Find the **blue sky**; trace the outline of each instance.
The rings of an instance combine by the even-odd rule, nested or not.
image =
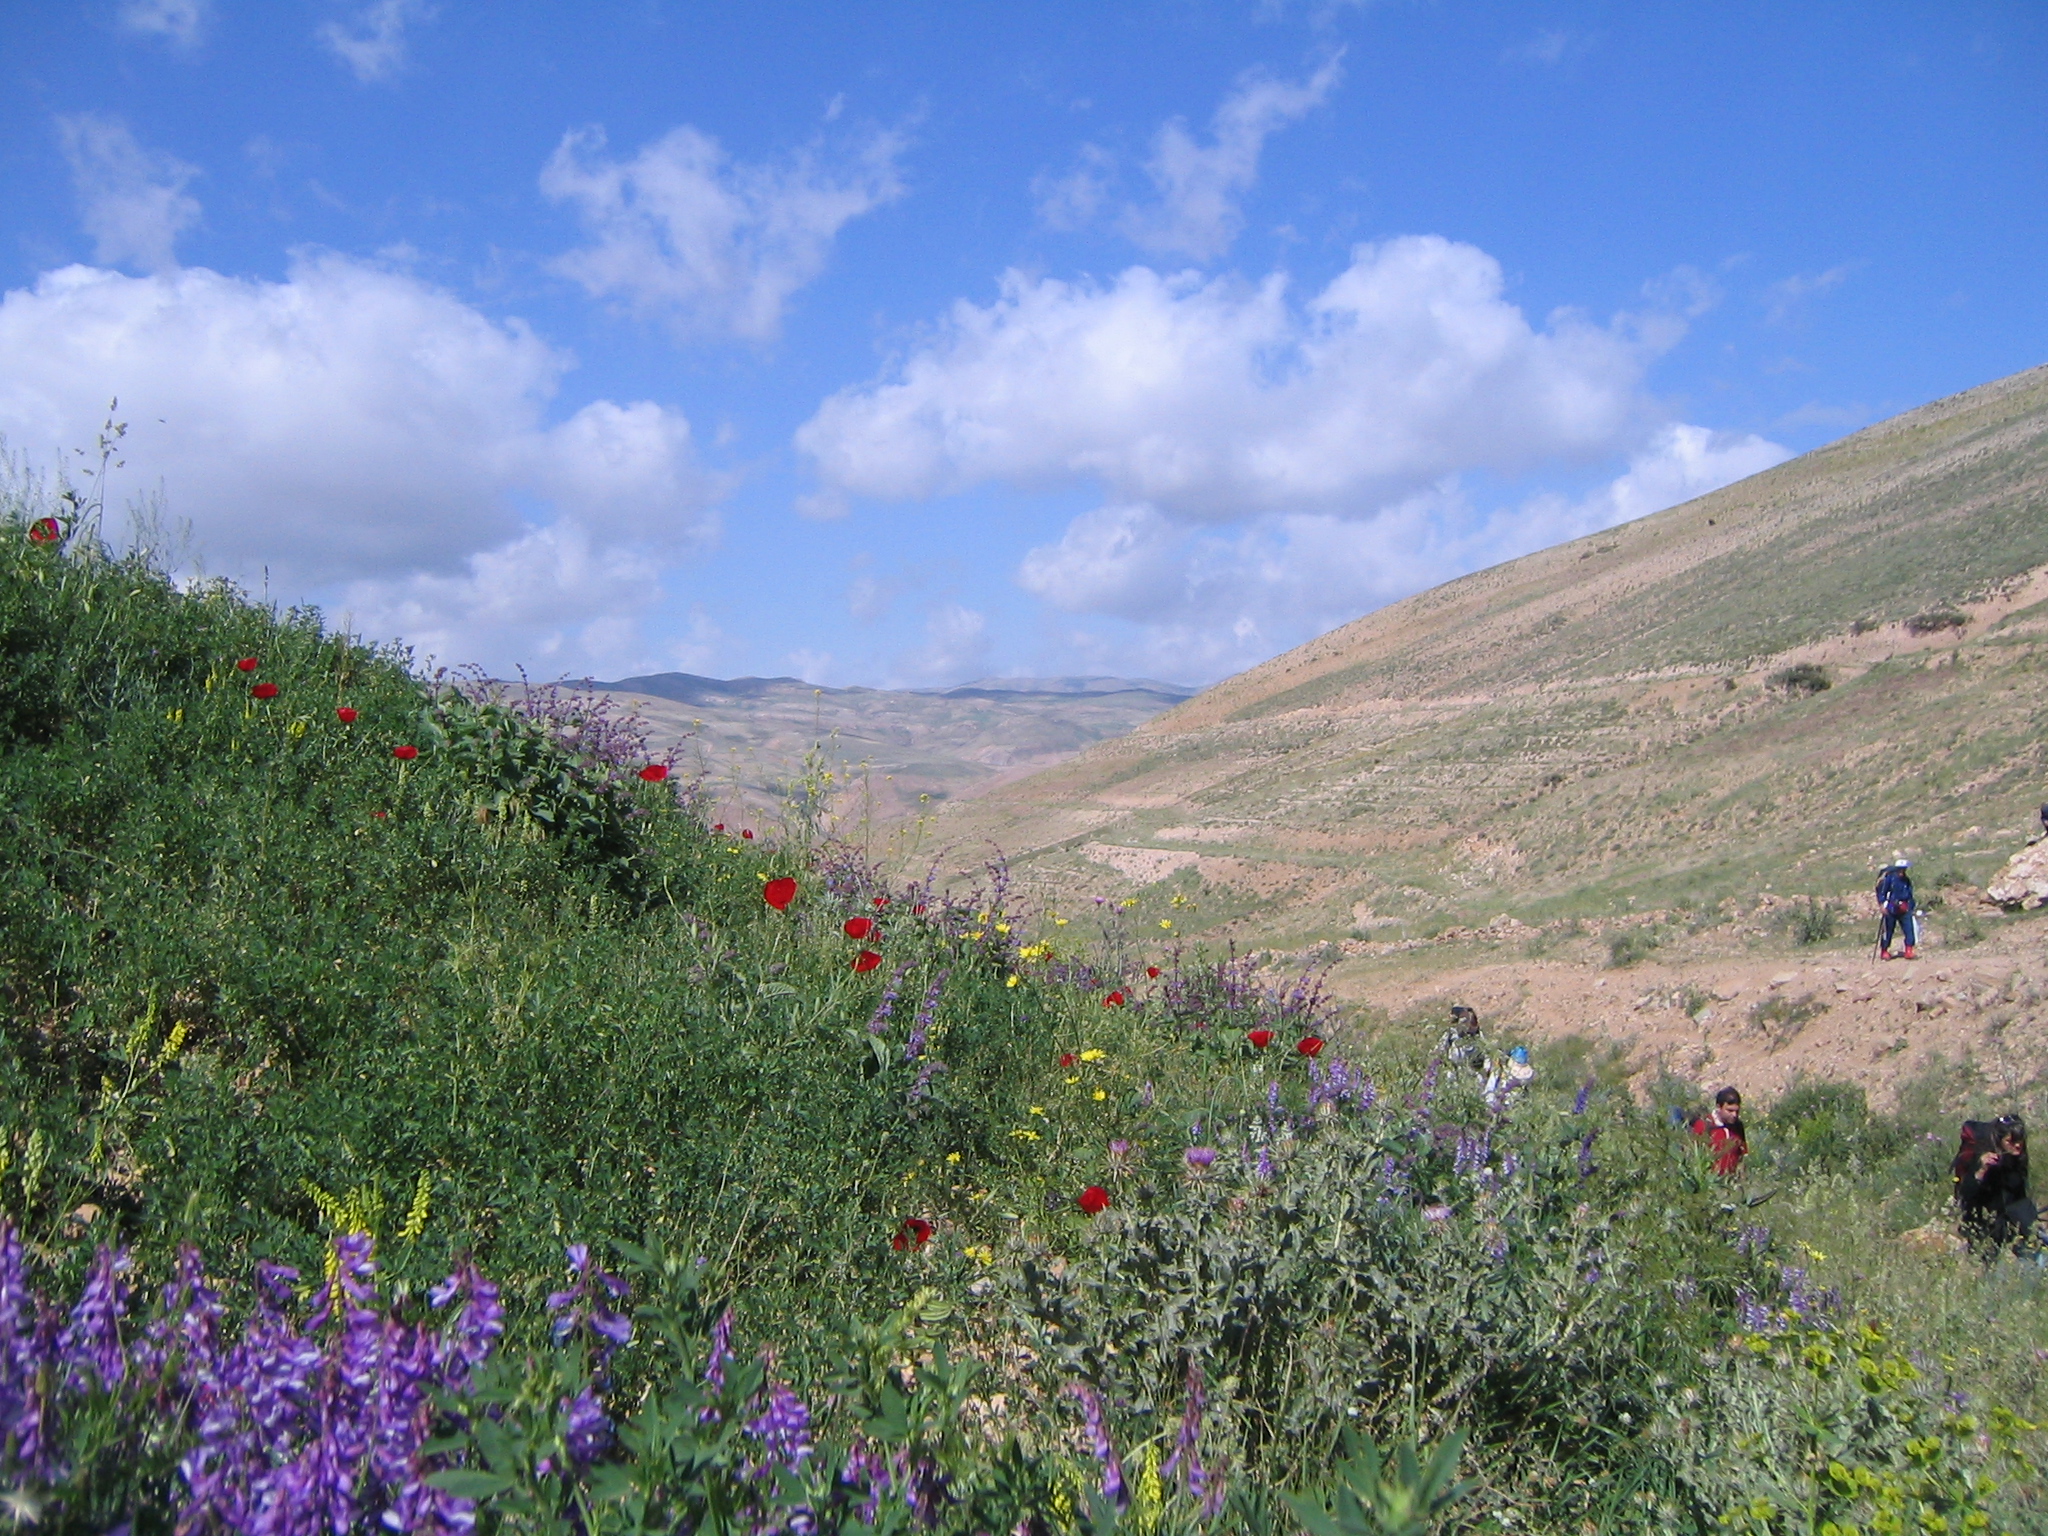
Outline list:
[[[461,3],[457,0],[44,0],[0,15],[0,435],[31,468],[91,441],[111,395],[131,428],[113,502],[159,494],[179,559],[452,662],[575,677],[671,669],[921,686],[993,674],[1123,673],[1206,683],[1433,582],[1680,501],[1905,408],[2048,360],[2048,11],[2030,4],[1171,3],[919,6]]]

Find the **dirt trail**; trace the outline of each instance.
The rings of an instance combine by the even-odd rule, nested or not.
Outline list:
[[[1496,960],[1405,977],[1354,977],[1342,990],[1400,1017],[1467,1003],[1489,1024],[1546,1040],[1581,1034],[1622,1047],[1644,1087],[1663,1068],[1704,1088],[1732,1082],[1766,1104],[1796,1078],[1846,1080],[1864,1085],[1876,1104],[1888,1105],[1899,1085],[1935,1063],[1972,1060],[1990,1090],[2014,1097],[2048,1070],[2048,919],[2015,921],[1974,944],[1950,946],[1938,913],[1913,961],[1876,959],[1873,945],[1852,952],[1836,947],[1786,954],[1729,953],[1716,951],[1714,930],[1620,970],[1606,966],[1602,952]]]

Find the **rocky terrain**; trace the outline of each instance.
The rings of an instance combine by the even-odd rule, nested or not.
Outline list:
[[[1784,1081],[1799,1073],[1851,1076],[1881,1090],[1962,1058],[2029,1079],[2040,1069],[2045,919],[1981,896],[2038,825],[2048,763],[2048,372],[2042,368],[1921,408],[1696,501],[1460,580],[1386,608],[1235,678],[1055,768],[1001,784],[934,817],[928,839],[965,870],[999,847],[1037,900],[1063,912],[1097,897],[1123,902],[1159,943],[1191,940],[1321,958],[1338,992],[1398,1017],[1431,1013],[1454,995],[1536,1034],[1589,1032],[1629,1051],[1641,1070]],[[1879,865],[1897,851],[1915,858],[1922,896],[1941,901],[1919,962],[1870,961],[1866,897]]]

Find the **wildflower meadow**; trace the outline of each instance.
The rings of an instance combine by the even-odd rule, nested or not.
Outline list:
[[[437,675],[217,583],[182,584],[19,490],[0,524],[0,1469],[0,1502],[17,1527],[66,1532],[1096,1532],[1955,1531],[2044,1529],[2040,1270],[1897,1247],[1890,1235],[1936,1214],[1942,1183],[1932,1132],[1825,1093],[1757,1131],[1756,1182],[1733,1182],[1594,1051],[1540,1048],[1527,1086],[1437,1053],[1435,1031],[1337,1011],[1309,975],[1187,950],[1108,903],[1082,914],[1025,910],[994,854],[977,891],[888,878],[797,795],[778,824],[740,824],[624,720],[572,692]]]

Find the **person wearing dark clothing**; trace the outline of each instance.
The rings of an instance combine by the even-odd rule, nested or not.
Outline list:
[[[2025,1128],[2019,1116],[2006,1116],[1994,1122],[1965,1122],[1962,1145],[1951,1169],[1962,1235],[1974,1246],[1993,1252],[2029,1234],[2037,1212],[2028,1192]]]
[[[1741,1095],[1735,1087],[1723,1087],[1716,1095],[1714,1108],[1709,1114],[1695,1119],[1690,1128],[1693,1134],[1708,1140],[1715,1172],[1727,1177],[1736,1174],[1747,1151],[1746,1134],[1741,1115]]]
[[[1882,919],[1880,958],[1889,960],[1895,931],[1900,932],[1904,940],[1903,959],[1914,960],[1917,935],[1914,892],[1909,874],[1910,862],[1902,857],[1895,857],[1894,862],[1884,870],[1877,883],[1875,893]]]

